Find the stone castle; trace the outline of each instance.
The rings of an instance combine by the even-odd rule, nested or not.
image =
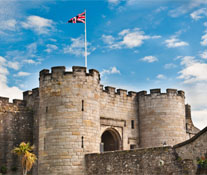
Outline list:
[[[172,146],[192,138],[199,130],[192,124],[190,105],[185,105],[185,92],[174,89],[167,89],[165,93],[161,93],[161,89],[152,89],[148,95],[146,91],[134,92],[107,86],[104,89],[100,82],[100,75],[97,70],[91,69],[87,72],[85,67],[81,67],[73,66],[72,72],[66,72],[64,67],[53,67],[51,72],[46,69],[40,71],[39,83],[39,87],[23,93],[23,100],[13,100],[13,103],[9,103],[9,99],[4,97],[0,97],[0,166],[5,165],[11,174],[18,173],[11,170],[18,166],[17,157],[10,151],[22,141],[30,142],[36,146],[35,152],[38,156],[38,162],[33,169],[33,175],[80,175],[87,174],[85,168],[87,163],[84,158],[85,154],[98,153],[107,151],[124,150],[153,147],[165,147]]]

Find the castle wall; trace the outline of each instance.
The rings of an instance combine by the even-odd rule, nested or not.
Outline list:
[[[33,115],[32,111],[27,109],[25,106],[25,102],[21,100],[13,100],[13,103],[9,103],[9,99],[7,98],[0,97],[0,168],[4,165],[7,169],[7,174],[13,175],[14,174],[19,173],[20,175],[20,162],[16,155],[12,154],[11,151],[22,142],[29,142],[33,145]]]
[[[25,103],[27,110],[28,108],[31,112],[32,110],[33,118],[33,144],[35,147],[35,149],[33,150],[36,156],[37,155],[38,157],[38,148],[39,142],[38,144],[39,138],[38,140],[39,134],[39,89],[37,88],[33,89],[31,90],[33,91],[27,91],[23,92],[23,100],[27,103]],[[37,161],[34,165],[32,171],[34,175],[36,175],[38,172],[38,158]]]
[[[206,157],[207,155],[207,146],[206,148],[207,142],[207,127],[206,127],[198,133],[196,135],[190,139],[176,145],[174,147],[179,156],[183,159],[193,159],[194,161],[194,166],[196,167],[197,161],[196,163],[197,158]]]
[[[89,70],[89,73],[86,73],[86,68],[82,67],[73,67],[73,72],[65,72],[65,67],[53,67],[51,73],[47,70],[42,70],[40,73],[40,83],[39,94],[40,98],[39,111],[39,152],[38,175],[72,175],[70,174],[80,175],[84,174],[84,153],[91,152],[99,152],[100,140],[99,134],[100,130],[99,103],[100,92],[99,83],[100,78],[99,73],[95,70]]]
[[[150,90],[150,95],[145,91],[139,92],[138,96],[139,102],[140,137],[140,147],[151,147],[167,145],[173,145],[181,142],[187,139],[186,132],[185,110],[184,91],[179,91],[172,89],[167,89],[167,93],[161,93],[159,89]]]
[[[205,161],[207,154],[207,150],[206,146],[207,142],[207,127],[206,127],[189,140],[183,142],[173,146],[174,147],[168,146],[162,147],[146,148],[124,151],[119,151],[102,153],[88,154],[85,155],[87,175],[112,175],[126,174],[135,175],[139,174],[144,175],[166,175],[170,174],[175,175],[182,175],[186,174],[191,175],[203,175],[207,173],[206,168],[199,168],[197,160],[203,157]]]
[[[194,126],[193,121],[192,123],[191,112],[191,107],[188,103],[187,105],[186,103],[185,108],[186,124],[186,128],[187,138],[189,139],[196,135],[200,130]]]
[[[88,154],[85,156],[86,164],[86,175],[118,175],[122,174],[129,175],[171,175],[185,175],[183,174],[193,175],[195,174],[195,170],[193,165],[192,160],[180,160],[175,151],[172,147],[159,147],[155,148],[139,149],[134,150],[122,151],[108,152],[100,154],[96,153],[97,154]]]
[[[115,92],[115,88],[111,87],[107,87],[103,90],[101,86],[100,103],[100,109],[101,127],[100,138],[103,133],[106,129],[112,128],[119,132],[122,141],[120,150],[121,149],[130,149],[130,145],[134,145],[138,148],[138,143],[137,145],[138,139],[138,107],[137,96],[135,92],[128,92],[128,95],[126,90],[118,89],[117,88],[117,92]],[[131,125],[132,119],[134,122],[134,127],[133,129]]]

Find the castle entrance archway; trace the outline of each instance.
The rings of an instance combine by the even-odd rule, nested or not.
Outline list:
[[[112,151],[119,150],[120,148],[121,138],[119,134],[116,130],[112,129],[106,129],[108,130],[104,131],[101,137],[101,141],[103,144],[103,151]]]

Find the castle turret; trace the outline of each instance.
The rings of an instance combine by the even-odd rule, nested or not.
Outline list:
[[[140,137],[140,147],[153,147],[158,146],[173,145],[183,141],[186,139],[185,118],[185,96],[183,91],[178,91],[175,89],[167,89],[167,93],[161,93],[160,89],[152,89],[148,95],[146,91],[142,91],[138,93],[139,109],[139,119],[140,125],[139,123]]]
[[[88,74],[85,67],[73,67],[73,72],[65,72],[65,67],[53,67],[51,74],[47,69],[40,71],[40,81],[39,94],[40,98],[39,135],[39,152],[38,175],[80,175],[84,174],[84,154],[88,152],[99,152],[100,136],[99,130],[100,130],[99,104],[100,88],[100,76],[98,71],[91,69]]]

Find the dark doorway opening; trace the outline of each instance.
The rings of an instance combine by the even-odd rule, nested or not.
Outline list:
[[[120,148],[120,142],[121,140],[119,134],[115,131],[111,130],[107,130],[102,134],[101,138],[101,142],[105,145],[103,145],[104,147],[104,151],[112,151],[119,150]]]

